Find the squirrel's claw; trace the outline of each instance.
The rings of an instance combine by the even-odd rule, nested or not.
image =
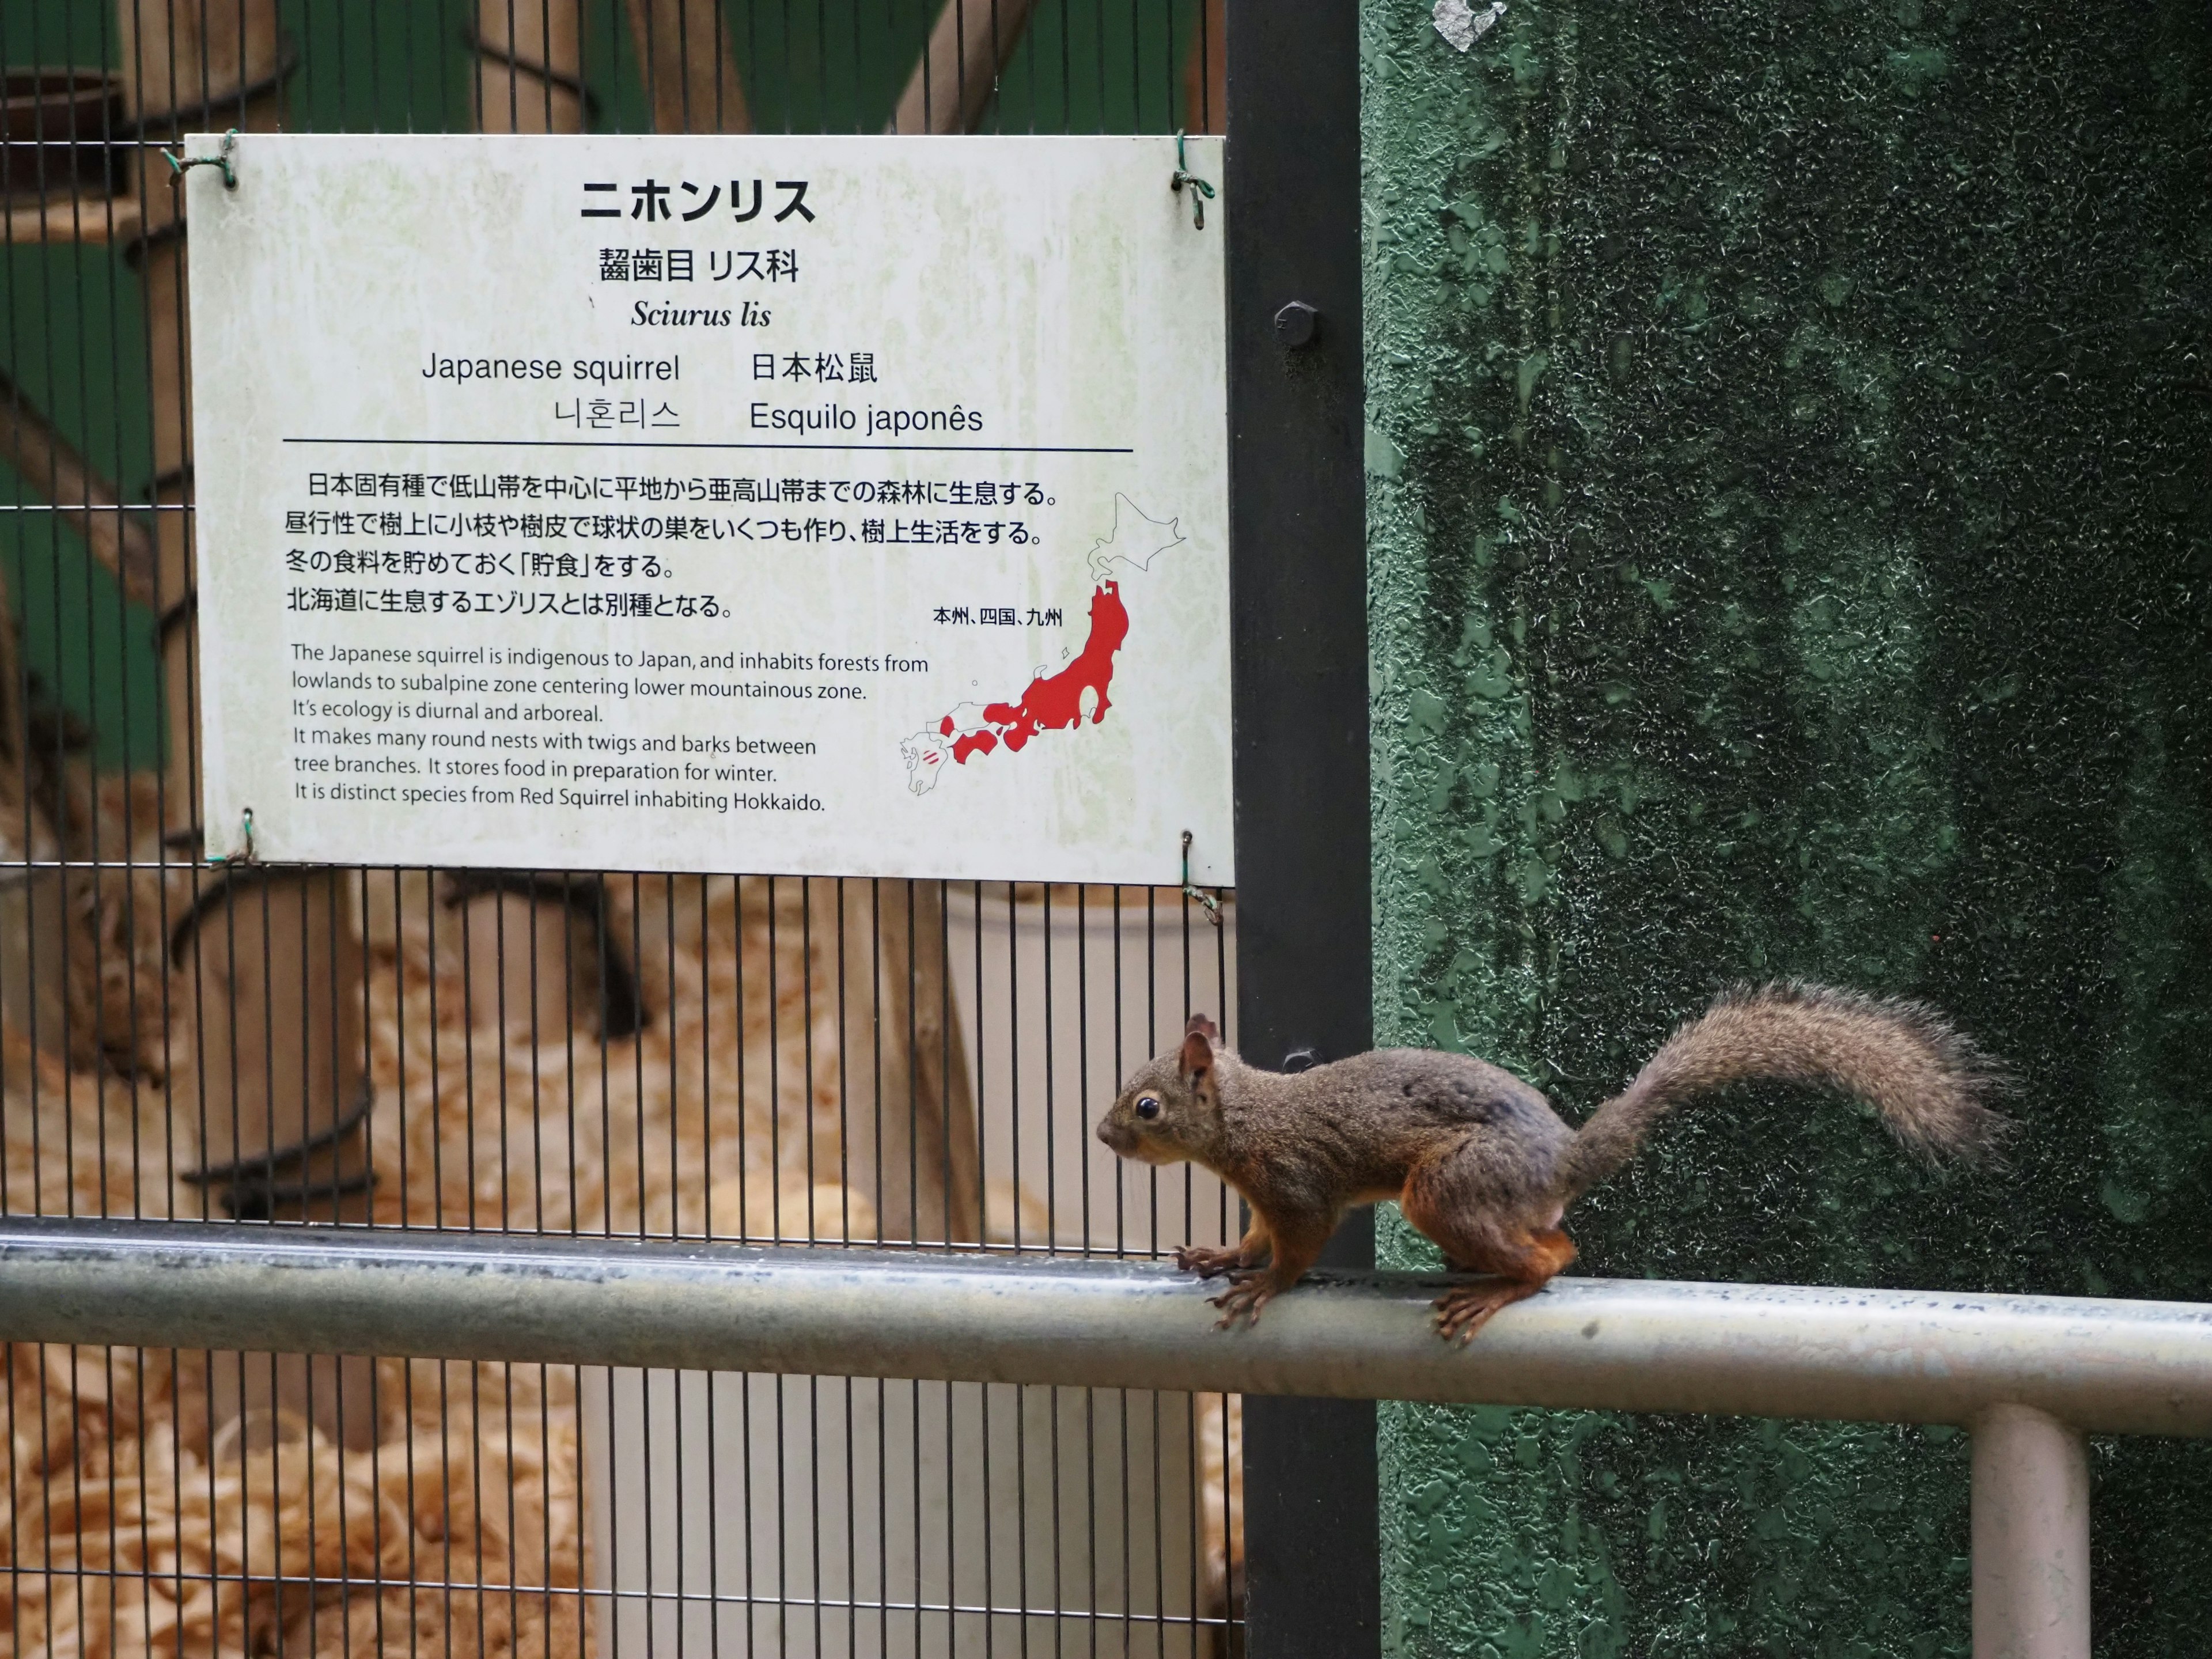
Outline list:
[[[1492,1284],[1455,1289],[1437,1297],[1432,1304],[1437,1310],[1434,1322],[1441,1337],[1448,1342],[1456,1340],[1463,1346],[1498,1311],[1529,1293],[1516,1284]]]
[[[1257,1326],[1261,1310],[1274,1293],[1264,1269],[1240,1268],[1232,1271],[1231,1286],[1219,1295],[1208,1299],[1210,1304],[1223,1310],[1222,1317],[1217,1322],[1216,1329],[1231,1329],[1242,1317],[1248,1325]]]

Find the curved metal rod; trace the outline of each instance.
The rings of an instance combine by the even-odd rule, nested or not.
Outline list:
[[[1468,1346],[1446,1346],[1430,1329],[1427,1303],[1439,1281],[1410,1274],[1314,1279],[1272,1305],[1257,1329],[1217,1332],[1203,1286],[1160,1265],[1103,1260],[408,1233],[366,1228],[0,1220],[0,1340],[493,1359],[1969,1425],[1994,1404],[2027,1405],[2082,1431],[2212,1435],[2212,1306],[2050,1297],[1565,1279],[1498,1317]]]

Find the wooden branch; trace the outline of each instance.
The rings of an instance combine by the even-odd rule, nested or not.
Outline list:
[[[950,135],[972,131],[996,91],[1000,76],[1027,26],[1032,0],[946,0],[924,52],[908,83],[886,131],[893,133]]]
[[[632,35],[650,95],[656,133],[747,133],[752,130],[749,108],[737,70],[720,0],[626,0]]]
[[[57,515],[82,532],[96,559],[116,577],[127,599],[152,608],[156,605],[159,554],[154,534],[143,521],[123,512],[117,487],[94,472],[79,454],[53,428],[4,372],[0,372],[0,456],[23,475],[30,487],[54,506]]]
[[[142,213],[135,197],[80,193],[50,196],[5,210],[5,238],[11,246],[128,244],[140,234]]]

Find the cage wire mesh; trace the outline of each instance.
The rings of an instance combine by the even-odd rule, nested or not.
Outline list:
[[[1234,895],[1215,917],[1176,890],[613,872],[213,866],[199,857],[185,233],[163,149],[194,131],[1085,132],[1220,130],[1221,0],[427,0],[362,7],[333,0],[0,0],[7,249],[0,644],[0,1210],[8,1213],[1016,1252],[1142,1254],[1234,1236],[1228,1196],[1207,1176],[1122,1167],[1088,1133],[1120,1073],[1177,1034],[1188,1010],[1234,1011]],[[16,1345],[7,1349],[6,1643],[13,1654],[1226,1653],[1239,1646],[1238,1407],[1221,1396]]]

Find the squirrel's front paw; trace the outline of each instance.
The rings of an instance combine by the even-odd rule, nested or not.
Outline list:
[[[1265,1269],[1239,1269],[1233,1272],[1231,1285],[1220,1295],[1209,1299],[1211,1304],[1223,1310],[1216,1329],[1231,1328],[1241,1316],[1248,1325],[1257,1325],[1261,1310],[1276,1293],[1268,1274]]]
[[[1237,1268],[1241,1263],[1240,1251],[1235,1247],[1206,1247],[1188,1245],[1176,1249],[1175,1258],[1177,1268],[1194,1272],[1202,1278],[1214,1277]]]

